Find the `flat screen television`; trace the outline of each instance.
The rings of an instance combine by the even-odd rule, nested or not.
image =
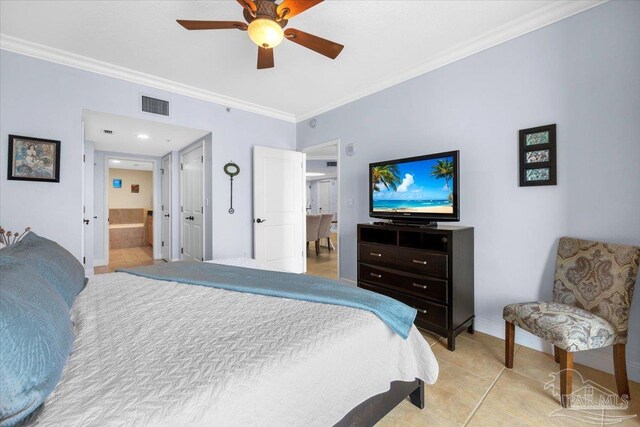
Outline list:
[[[373,163],[369,164],[369,206],[370,216],[374,218],[390,219],[394,222],[420,223],[429,224],[439,221],[459,221],[460,216],[459,195],[459,151],[451,151],[408,158]]]

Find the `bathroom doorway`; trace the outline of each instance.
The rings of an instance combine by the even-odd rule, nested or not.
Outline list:
[[[135,159],[115,158],[108,158],[108,189],[107,193],[108,205],[109,263],[110,269],[123,268],[153,264],[154,260],[153,251],[154,234],[153,229],[154,202],[154,162]]]

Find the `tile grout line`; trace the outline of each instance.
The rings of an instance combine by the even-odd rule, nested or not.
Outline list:
[[[487,390],[483,395],[477,404],[464,422],[463,427],[467,425],[472,418],[474,416],[486,397],[493,388],[498,380],[504,372],[506,368],[502,367],[501,371],[499,373],[491,384]]]

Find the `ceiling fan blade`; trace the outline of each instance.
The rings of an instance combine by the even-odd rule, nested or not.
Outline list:
[[[257,7],[253,1],[254,0],[237,0],[237,1],[241,6],[249,11],[254,13],[257,11]]]
[[[272,48],[268,48],[258,47],[258,53],[257,68],[259,69],[274,68],[274,54]]]
[[[315,51],[316,52],[328,57],[334,59],[340,54],[344,46],[326,39],[306,33],[296,29],[291,28],[286,30],[284,33],[286,38],[291,41]]]
[[[246,23],[237,21],[210,21],[188,20],[176,20],[179,24],[188,30],[204,30],[227,29],[233,29],[246,30],[248,26]]]
[[[285,19],[289,19],[320,3],[324,0],[284,0],[277,8],[277,13],[279,17]]]

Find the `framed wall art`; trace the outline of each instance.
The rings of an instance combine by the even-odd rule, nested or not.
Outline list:
[[[556,124],[555,124],[520,130],[519,135],[519,186],[527,186],[557,185],[556,154]]]
[[[8,172],[8,180],[40,181],[45,182],[60,182],[60,141],[13,135],[9,135]]]

